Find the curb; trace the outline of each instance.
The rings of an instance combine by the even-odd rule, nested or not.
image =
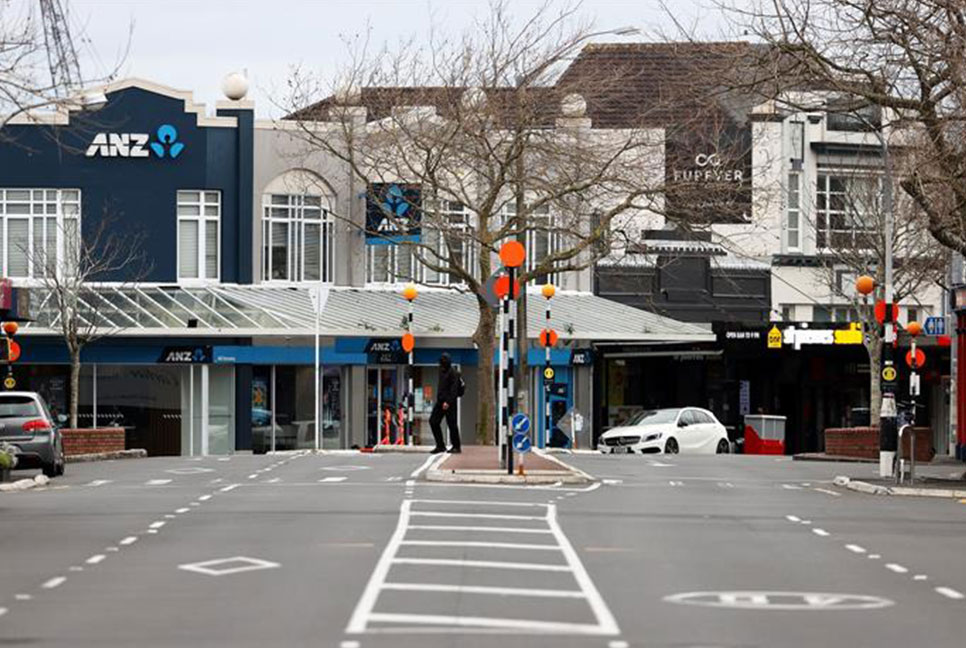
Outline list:
[[[560,484],[584,484],[589,482],[583,476],[568,472],[546,472],[542,474],[509,475],[501,471],[461,471],[457,472],[436,470],[430,470],[425,473],[425,480],[431,482],[457,483],[535,485]]]
[[[79,463],[108,460],[144,458],[148,456],[146,449],[133,449],[129,450],[71,455],[65,456],[65,463]]]
[[[50,478],[41,474],[31,478],[26,478],[11,482],[0,483],[0,492],[15,492],[28,490],[40,486],[47,486],[50,482]]]
[[[792,455],[792,459],[796,461],[839,463],[859,463],[878,464],[878,459],[869,459],[861,457],[854,457],[839,455],[826,455],[818,453],[801,453]]]
[[[898,486],[890,487],[872,484],[843,476],[835,477],[834,482],[836,486],[844,487],[857,492],[874,495],[885,495],[915,497],[921,497],[944,498],[949,499],[954,498],[961,499],[966,498],[966,490],[950,489],[928,489]]]

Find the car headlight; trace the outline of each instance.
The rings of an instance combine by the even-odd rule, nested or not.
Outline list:
[[[654,441],[658,440],[662,438],[662,433],[656,433],[646,436],[644,439],[645,442]]]

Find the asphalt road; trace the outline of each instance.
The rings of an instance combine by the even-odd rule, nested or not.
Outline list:
[[[419,455],[329,454],[146,459],[73,465],[47,489],[0,495],[0,646],[336,646],[340,648],[494,646],[709,648],[714,647],[962,647],[966,641],[966,527],[966,504],[944,500],[874,497],[839,489],[830,483],[835,474],[866,475],[871,467],[793,462],[784,458],[729,456],[707,457],[576,456],[568,460],[602,481],[593,487],[490,487],[428,484],[413,476],[427,459]]]

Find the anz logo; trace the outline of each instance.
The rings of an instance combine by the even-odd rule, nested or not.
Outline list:
[[[143,133],[97,133],[86,150],[86,157],[120,157],[143,158],[150,157],[152,152],[158,158],[176,158],[181,154],[185,147],[184,143],[178,141],[178,134],[176,128],[169,124],[162,124],[156,131],[155,141],[151,141],[150,135]]]

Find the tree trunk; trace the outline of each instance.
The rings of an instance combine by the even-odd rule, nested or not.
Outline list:
[[[479,322],[473,338],[478,350],[477,431],[477,442],[484,445],[492,445],[495,439],[494,428],[497,412],[497,397],[494,383],[495,379],[493,358],[495,349],[496,321],[496,311],[484,300],[478,297],[479,315]]]
[[[79,382],[81,365],[80,356],[81,348],[70,348],[70,355],[71,364],[70,383],[69,412],[69,422],[72,429],[78,429]]]
[[[880,368],[883,343],[882,338],[876,334],[872,334],[868,336],[869,340],[866,346],[869,354],[870,362],[870,368],[869,372],[870,380],[870,401],[869,405],[870,413],[870,423],[873,427],[878,426],[880,414],[882,396],[881,391],[881,375]]]

